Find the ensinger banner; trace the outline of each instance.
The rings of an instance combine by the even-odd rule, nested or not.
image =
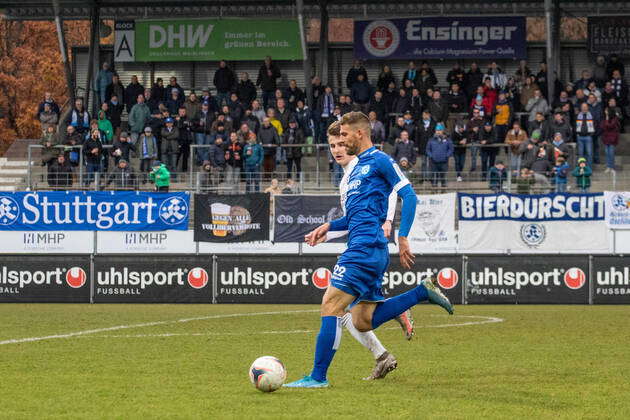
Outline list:
[[[299,60],[303,59],[300,36],[298,20],[234,19],[170,19],[168,20],[139,20],[134,22],[124,21],[117,22],[117,29],[114,55],[116,61],[132,61],[143,62],[243,60],[261,60],[268,56],[272,56],[274,60]]]
[[[23,231],[141,231],[184,230],[188,228],[190,194],[181,192],[175,193],[123,192],[99,192],[59,191],[57,192],[26,192],[0,193],[0,230]]]
[[[526,59],[526,17],[503,16],[499,17],[483,17],[430,17],[378,20],[358,20],[354,22],[354,46],[355,56],[360,59],[453,59]]]
[[[459,251],[464,252],[478,252],[482,250],[489,253],[518,252],[537,253],[579,253],[583,252],[596,253],[609,251],[608,233],[604,221],[604,194],[571,194],[565,193],[538,195],[496,194],[474,194],[458,193],[459,211]]]

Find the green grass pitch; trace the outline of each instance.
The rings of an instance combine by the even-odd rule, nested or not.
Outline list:
[[[288,380],[293,380],[310,371],[319,316],[316,305],[39,305],[0,304],[0,418],[14,419],[67,418],[214,418],[477,418],[630,419],[630,306],[457,306],[455,317],[448,317],[439,307],[423,305],[413,309],[418,331],[412,342],[405,341],[397,324],[389,323],[376,331],[382,342],[398,358],[399,368],[382,381],[362,382],[373,366],[373,357],[346,332],[329,373],[332,388],[316,390],[283,389],[271,394],[260,393],[250,384],[247,370],[252,361],[261,355],[277,355],[288,368]]]

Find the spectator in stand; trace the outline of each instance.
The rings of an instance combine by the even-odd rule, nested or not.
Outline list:
[[[505,141],[510,147],[510,169],[517,172],[516,173],[520,172],[521,163],[522,163],[521,155],[519,151],[521,144],[527,141],[527,132],[521,128],[520,122],[514,121],[512,125],[512,129],[508,131]]]
[[[554,168],[550,161],[545,147],[540,147],[536,149],[536,157],[531,165],[531,170],[536,174],[542,175],[548,178],[551,174]]]
[[[435,90],[431,99],[428,104],[428,108],[432,116],[438,123],[441,122],[446,124],[448,120],[449,110],[449,105],[446,101],[442,99],[440,90]]]
[[[622,130],[621,132],[623,132],[623,128],[624,120],[621,108],[620,109],[617,105],[616,99],[613,97],[607,101],[607,106],[604,110],[608,110],[610,117],[614,116],[619,119],[620,125],[620,126]]]
[[[195,139],[195,144],[202,146],[207,146],[212,144],[212,128],[215,116],[213,112],[210,111],[208,102],[203,102],[197,119],[193,120],[193,128]],[[196,155],[197,165],[204,161],[209,160],[209,148],[205,147],[196,148]]]
[[[568,162],[571,155],[571,150],[569,146],[563,137],[562,133],[557,132],[554,136],[550,146],[551,146],[550,155],[550,159],[555,161],[559,157],[563,157]]]
[[[357,104],[362,112],[367,113],[368,111],[370,99],[372,95],[372,87],[366,79],[363,74],[359,74],[356,81],[353,84],[351,90],[351,97],[353,101]]]
[[[451,89],[445,98],[448,106],[449,112],[456,113],[463,113],[468,112],[467,105],[466,97],[461,91],[461,84],[457,83],[451,83]]]
[[[311,87],[312,91],[311,93],[310,104],[314,107],[318,104],[319,98],[324,92],[324,87],[321,80],[319,76],[314,76],[311,81]]]
[[[456,61],[453,65],[452,69],[448,73],[446,77],[446,81],[452,89],[453,84],[457,84],[461,88],[463,88],[464,84],[465,73],[461,67],[459,62]]]
[[[350,91],[354,85],[359,79],[359,75],[363,75],[364,80],[368,80],[367,72],[360,60],[354,60],[353,65],[349,70],[347,74],[346,81],[346,86]]]
[[[592,93],[596,98],[597,102],[601,102],[602,98],[602,92],[596,85],[594,81],[590,81],[592,82],[588,85],[586,89],[583,89],[584,93],[587,97],[591,95]]]
[[[547,69],[547,65],[545,61],[541,61],[540,64],[539,71],[536,75],[536,79],[535,80],[537,85],[541,91],[543,97],[547,99],[548,91],[548,82]]]
[[[298,125],[304,134],[305,140],[306,143],[311,144],[313,143],[313,125],[312,116],[310,108],[306,106],[304,100],[300,100],[297,102],[297,106],[295,110],[294,116],[298,123]]]
[[[209,162],[212,166],[211,175],[212,185],[219,185],[222,176],[225,171],[226,167],[226,159],[225,161],[226,153],[226,145],[222,137],[218,137],[213,144],[210,145],[209,154]]]
[[[140,95],[144,95],[145,88],[139,83],[137,75],[132,75],[130,84],[125,88],[124,96],[127,112],[130,113],[134,105],[138,102],[137,100]],[[157,101],[158,100],[166,99],[166,97],[162,98],[156,97]]]
[[[592,78],[596,83],[598,87],[603,87],[605,83],[610,77],[608,73],[605,57],[602,55],[598,55],[595,62],[592,73]]]
[[[601,123],[604,117],[603,112],[603,106],[596,98],[594,94],[589,94],[587,101],[588,107],[591,114],[595,123],[595,132],[593,136],[593,162],[599,165],[600,161],[600,147],[601,127]]]
[[[392,83],[396,84],[396,80],[394,75],[389,65],[385,64],[382,69],[378,77],[377,86],[378,91],[384,92],[388,87]]]
[[[535,117],[534,121],[528,124],[528,130],[530,134],[538,130],[541,135],[541,141],[551,138],[553,135],[552,131],[551,131],[549,123],[541,112],[538,112]]]
[[[489,187],[495,194],[503,192],[503,186],[507,179],[507,171],[505,166],[502,161],[497,161],[494,166],[491,167],[489,171]]]
[[[524,83],[521,89],[520,96],[520,103],[522,109],[526,109],[527,105],[531,99],[535,97],[535,91],[540,89],[535,82],[535,76],[530,76],[526,78]]]
[[[424,68],[420,70],[420,74],[417,81],[415,85],[423,95],[425,93],[430,89],[433,90],[437,83],[434,75],[431,74],[428,69]]]
[[[158,192],[168,192],[170,187],[171,175],[169,171],[166,166],[159,161],[153,162],[151,171],[149,174],[149,178],[151,182],[155,184],[155,190]]]
[[[411,121],[409,127],[407,124],[404,116],[396,118],[396,124],[390,129],[390,133],[388,139],[389,145],[395,146],[396,141],[401,138],[401,131],[406,131],[409,133],[414,133],[413,121]]]
[[[83,142],[83,137],[77,132],[73,126],[69,125],[66,129],[65,140],[64,138],[63,144],[67,147],[65,148],[66,160],[73,166],[78,166],[80,159],[80,154],[77,146],[82,146]]]
[[[410,103],[410,108],[411,114],[415,121],[421,117],[421,113],[423,108],[423,99],[418,88],[413,88],[409,99]]]
[[[610,54],[609,60],[607,66],[607,73],[609,77],[613,77],[615,71],[619,71],[622,78],[625,76],[625,66],[616,53]]]
[[[240,127],[238,131],[236,132],[238,137],[239,143],[243,144],[243,145],[247,144],[248,141],[251,133],[252,132],[247,124],[243,123]]]
[[[59,116],[57,113],[53,112],[52,107],[50,103],[45,103],[43,112],[39,113],[39,118],[41,125],[42,133],[46,133],[49,126],[51,126],[55,129],[58,122]]]
[[[236,84],[236,78],[234,73],[232,69],[228,67],[225,60],[220,60],[219,64],[219,68],[215,71],[213,79],[213,84],[217,91],[216,97],[220,107],[227,101],[229,93],[233,90]]]
[[[289,87],[284,91],[284,97],[289,108],[294,109],[297,107],[297,102],[301,100],[301,101],[305,101],[305,95],[303,91],[298,87],[295,79],[289,80]]]
[[[265,189],[264,192],[266,193],[270,193],[272,197],[272,200],[274,195],[282,194],[282,189],[280,188],[278,179],[274,177],[271,181],[270,186]]]
[[[261,125],[263,121],[266,116],[266,111],[262,108],[259,100],[253,100],[251,105],[252,115],[256,117],[259,121]]]
[[[541,137],[541,132],[538,130],[534,130],[531,134],[531,138],[522,143],[519,147],[519,153],[521,156],[521,166],[530,169],[533,162],[536,159],[538,150],[542,145]]]
[[[591,74],[589,70],[585,69],[581,71],[581,78],[574,82],[573,85],[574,89],[587,89],[588,87],[594,80],[591,76]]]
[[[526,103],[525,109],[529,114],[528,122],[530,123],[536,120],[536,114],[539,113],[546,115],[549,110],[548,102],[544,97],[540,89],[535,89],[533,97]],[[528,129],[531,133],[532,130],[528,123]]]
[[[552,137],[550,136],[555,136],[556,133],[561,133],[564,140],[573,138],[573,131],[567,118],[561,110],[557,110],[554,114],[554,118],[549,124],[549,128],[548,137],[543,138],[546,140]]]
[[[399,89],[399,94],[396,98],[393,103],[392,109],[392,113],[397,115],[401,115],[407,110],[411,108],[411,103],[410,98],[406,93],[405,89]]]
[[[560,93],[558,98],[553,102],[552,108],[556,113],[559,109],[563,113],[566,118],[566,121],[570,124],[573,120],[575,116],[574,107],[572,102],[570,101],[568,92],[566,90],[562,90]]]
[[[610,81],[606,82],[605,86],[602,92],[602,103],[607,104],[609,100],[613,98],[617,99],[617,93],[614,89],[612,84]]]
[[[408,64],[408,68],[403,74],[401,82],[401,85],[404,85],[406,80],[410,80],[414,86],[417,86],[419,79],[420,74],[416,66],[414,61],[410,61]]]
[[[572,174],[576,179],[577,186],[582,193],[586,193],[590,190],[591,182],[592,169],[588,164],[587,159],[582,157],[578,159],[578,166],[575,167]]]
[[[276,148],[281,142],[277,130],[271,123],[270,118],[265,117],[261,126],[258,137],[263,148],[264,152],[263,167],[266,179],[269,179],[270,175],[275,171],[276,163],[275,165]]]
[[[567,177],[569,173],[569,166],[564,157],[561,156],[556,159],[556,163],[553,169],[554,178],[555,184],[555,192],[560,193],[566,192],[567,188]]]
[[[498,143],[496,132],[493,128],[492,123],[487,120],[484,124],[483,129],[479,133],[479,142],[481,150],[481,159],[482,181],[486,181],[488,170],[490,167],[494,166],[496,158],[499,148],[491,146]]]
[[[290,119],[289,126],[283,135],[282,142],[283,145],[288,145],[289,147],[284,147],[286,155],[287,165],[287,177],[292,178],[293,165],[295,166],[296,174],[295,178],[300,180],[301,170],[302,147],[290,147],[295,145],[305,144],[303,131],[298,126],[296,119]]]
[[[621,128],[619,119],[615,114],[610,111],[610,108],[606,108],[604,112],[605,117],[602,121],[601,125],[602,131],[602,142],[604,145],[606,157],[606,173],[615,173],[615,149],[619,142],[620,128]],[[613,70],[616,72],[619,70]]]
[[[164,85],[163,78],[159,77],[152,86],[151,89],[151,96],[155,98],[158,102],[164,101],[167,99],[166,94],[166,89]]]
[[[395,99],[399,96],[399,92],[396,88],[395,83],[391,82],[388,87],[383,93],[383,101],[386,107],[387,113],[393,112],[393,106]]]
[[[484,80],[483,89],[484,105],[487,105],[487,109],[493,110],[495,105],[498,98],[498,90],[493,87],[491,77],[486,76]]]
[[[432,117],[430,111],[424,109],[421,120],[418,123],[415,139],[418,154],[421,160],[421,176],[422,174],[421,183],[425,178],[428,179],[429,162],[426,153],[427,145],[430,139],[434,136],[437,123]]]
[[[91,118],[89,112],[84,108],[84,104],[82,99],[79,98],[75,100],[75,105],[66,120],[66,125],[72,125],[79,134],[84,135],[88,132],[90,125]]]
[[[60,149],[56,147],[59,143],[58,139],[59,139],[55,132],[55,126],[48,126],[46,131],[43,135],[40,143],[43,147],[41,152],[42,160],[41,165],[49,167],[55,160],[59,154]]]
[[[521,88],[525,83],[526,80],[532,75],[531,71],[528,66],[526,60],[520,60],[518,68],[515,73],[514,77],[517,87]]]
[[[188,119],[193,120],[198,119],[201,108],[202,105],[197,96],[194,92],[191,92],[189,96],[185,101],[183,105],[186,110],[186,115]]]
[[[238,141],[238,137],[235,131],[230,134],[230,141],[225,151],[226,169],[226,183],[235,191],[237,192],[240,181],[240,175],[243,165],[243,146]]]
[[[381,148],[385,140],[386,136],[385,132],[385,128],[382,122],[378,120],[376,111],[371,111],[368,115],[369,120],[371,129],[371,136],[372,142],[376,145],[381,145]]]
[[[127,132],[122,132],[119,137],[119,138],[115,140],[112,148],[111,155],[114,159],[116,166],[119,162],[122,158],[129,163],[131,158],[131,151],[137,153],[136,147],[130,142],[130,138]]]
[[[527,168],[522,168],[520,171],[520,176],[516,179],[517,189],[517,194],[531,194],[532,187],[535,185],[536,181],[531,170]]]
[[[117,96],[120,100],[124,102],[124,94],[125,90],[123,84],[121,83],[117,74],[113,74],[111,84],[108,85],[105,92],[105,102],[109,102],[113,96]]]
[[[299,192],[299,186],[292,178],[288,178],[286,181],[285,186],[282,190],[282,194],[298,194]]]
[[[454,147],[453,153],[455,164],[457,182],[462,182],[462,173],[464,169],[466,154],[466,145],[469,144],[469,134],[464,123],[460,121],[455,124],[455,126],[451,137]]]
[[[628,95],[629,91],[626,82],[624,81],[622,73],[619,69],[612,70],[612,77],[610,81],[611,84],[616,96],[617,104],[621,107],[622,111],[628,104]]]
[[[131,109],[128,116],[128,123],[130,128],[132,141],[134,145],[137,141],[138,137],[142,131],[147,125],[147,123],[151,115],[149,107],[146,105],[144,95],[140,93],[137,97],[137,102]]]
[[[280,123],[282,127],[282,131],[279,130],[279,134],[283,133],[284,131],[288,129],[289,125],[289,121],[293,118],[293,113],[288,107],[287,109],[285,100],[281,98],[278,100],[274,115]]]
[[[50,105],[51,109],[51,111],[55,113],[59,116],[60,112],[59,106],[58,105],[54,100],[52,96],[51,92],[45,92],[45,96],[43,101],[39,103],[37,113],[37,118],[39,119],[40,114],[43,112],[46,104]]]
[[[326,131],[329,125],[329,121],[333,115],[334,110],[336,101],[334,95],[330,86],[325,86],[324,94],[320,96],[317,108],[320,115],[319,116],[320,125],[318,130],[320,137],[316,139],[316,143],[321,144],[327,141]]]
[[[478,93],[471,104],[471,116],[477,115],[483,119],[485,119],[491,116],[491,110],[486,103],[484,105],[484,99],[483,94]]]
[[[495,61],[492,61],[489,65],[485,76],[490,78],[492,87],[498,91],[503,90],[507,84],[507,77],[505,74]]]
[[[244,167],[246,179],[246,192],[252,192],[253,193],[260,192],[260,179],[261,165],[263,161],[263,148],[257,141],[256,135],[251,131],[243,150],[244,156]]]
[[[48,166],[47,180],[50,187],[54,189],[63,189],[72,186],[72,175],[73,169],[69,162],[68,163],[64,154],[59,154],[52,164]]]
[[[464,81],[464,91],[469,101],[473,100],[479,86],[483,85],[483,74],[478,67],[477,63],[473,62],[465,76]]]
[[[580,111],[576,117],[576,130],[578,150],[578,156],[587,158],[588,166],[592,166],[593,158],[593,136],[595,135],[597,127],[595,121],[587,103],[583,103],[581,106]]]
[[[283,91],[280,89],[276,89],[274,93],[274,96],[269,100],[268,104],[268,108],[276,108],[277,106],[278,101],[283,98]]]
[[[249,74],[246,72],[242,72],[240,75],[240,79],[236,87],[236,91],[238,98],[245,106],[249,107],[254,99],[256,99],[257,95],[256,87],[253,83],[249,78]]]
[[[83,153],[86,164],[87,174],[84,185],[87,187],[94,179],[95,173],[100,173],[101,169],[103,146],[101,139],[101,134],[98,129],[96,129],[91,131],[90,135],[83,144]]]
[[[504,143],[505,139],[513,118],[513,110],[510,104],[507,100],[505,93],[501,92],[499,95],[498,100],[493,110],[493,122],[496,139],[496,143]]]
[[[169,171],[169,172],[174,174],[177,170],[177,156],[179,152],[179,142],[180,134],[178,129],[175,125],[175,120],[170,117],[165,119],[165,126],[161,131],[161,143],[162,157],[165,161],[165,164]]]
[[[505,95],[506,93],[506,98],[510,104],[514,112],[517,112],[521,110],[520,96],[519,89],[514,78],[509,77],[507,81],[507,85],[504,89]]]
[[[409,134],[406,130],[400,131],[400,137],[396,139],[394,150],[392,156],[395,161],[401,166],[401,160],[405,159],[411,167],[415,166],[417,154],[416,156],[415,145],[409,140]]]
[[[112,84],[113,78],[113,73],[110,69],[110,65],[107,61],[102,64],[102,69],[98,72],[97,76],[94,82],[94,86],[95,92],[99,101],[98,104],[100,107],[100,104],[107,101],[108,99],[106,95],[107,89],[110,84]]]
[[[224,105],[224,111],[227,107],[228,116],[232,119],[233,123],[233,127],[239,127],[242,120],[245,112],[245,108],[241,102],[239,101],[236,93],[232,93],[229,98],[225,107]]]
[[[229,135],[229,133],[233,131],[233,122],[229,115],[229,114],[222,112],[217,115],[217,119],[213,123],[212,131],[214,138],[219,132],[220,126],[223,126],[224,134]],[[229,138],[224,138],[225,141],[229,140]]]
[[[110,175],[108,180],[106,186],[109,186],[113,181],[115,190],[133,190],[137,188],[137,182],[136,175],[134,170],[126,159],[120,158],[117,163],[115,168]]]
[[[355,109],[352,102],[352,98],[350,96],[342,95],[341,95],[339,99],[339,106],[341,110],[341,114],[344,115],[350,112],[355,111]]]
[[[113,143],[114,136],[114,130],[112,125],[107,116],[106,110],[101,109],[98,114],[98,127],[105,135],[104,144],[108,145]],[[106,106],[105,102],[102,106]]]
[[[171,115],[175,115],[180,107],[184,105],[184,97],[180,95],[179,89],[171,89],[170,91],[169,98],[166,102],[166,106],[170,114]]]
[[[263,108],[268,109],[270,100],[274,95],[277,88],[277,79],[281,77],[281,72],[278,66],[272,60],[270,56],[267,56],[264,61],[263,65],[260,67],[257,80],[256,85],[261,87],[262,91]]]
[[[141,161],[140,170],[143,175],[142,180],[143,184],[147,183],[146,173],[150,170],[152,162],[158,158],[158,146],[156,137],[153,135],[152,128],[147,126],[144,129],[138,140],[139,145],[138,150]]]
[[[429,158],[432,176],[431,181],[433,187],[437,188],[439,183],[444,189],[446,186],[446,173],[448,169],[448,160],[453,154],[453,145],[451,139],[445,135],[445,127],[443,123],[438,123],[435,128],[435,134],[428,142],[426,150],[427,157]]]
[[[203,105],[204,101],[208,103],[209,111],[215,114],[219,111],[219,107],[216,101],[214,96],[212,96],[209,90],[210,89],[204,89],[201,96],[200,101]]]
[[[119,96],[116,94],[112,94],[108,102],[106,102],[106,112],[107,116],[111,123],[114,131],[114,136],[117,137],[120,135],[122,122],[121,118],[123,110],[123,103],[119,100]]]
[[[178,113],[175,117],[175,127],[179,130],[178,149],[176,168],[180,168],[183,173],[188,172],[188,165],[190,158],[190,147],[193,141],[193,132],[194,122],[188,116],[186,107],[181,107],[178,111]]]
[[[173,97],[172,93],[175,89],[178,93],[178,98],[179,98],[183,101],[184,97],[185,99],[185,94],[184,90],[178,83],[177,77],[173,76],[171,76],[169,80],[169,84],[166,88],[166,96],[167,100]]]

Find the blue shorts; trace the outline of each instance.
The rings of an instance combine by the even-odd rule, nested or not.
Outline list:
[[[330,285],[356,297],[356,299],[352,306],[360,301],[377,302],[385,300],[382,291],[382,282],[383,276],[389,264],[389,252],[387,246],[383,247],[374,247],[352,248],[347,249],[339,258],[333,272]]]

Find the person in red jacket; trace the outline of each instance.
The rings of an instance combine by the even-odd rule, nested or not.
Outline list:
[[[601,124],[602,132],[601,138],[604,145],[605,145],[606,163],[607,167],[605,171],[606,173],[615,172],[615,148],[619,141],[620,126],[620,122],[616,114],[608,108],[604,109],[605,117]]]

